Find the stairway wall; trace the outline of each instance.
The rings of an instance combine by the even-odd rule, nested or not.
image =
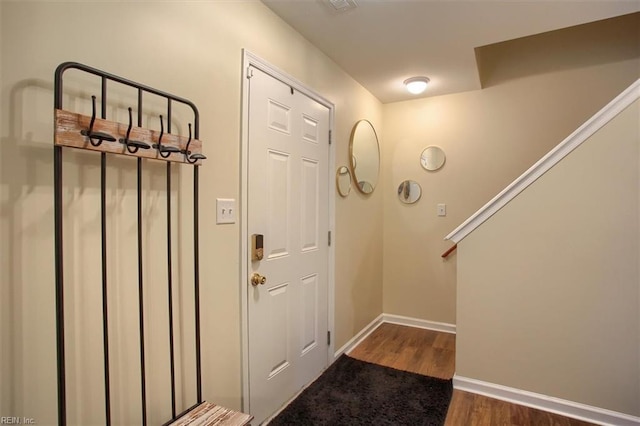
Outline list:
[[[640,300],[639,249],[640,109],[638,100],[630,106],[458,244],[457,339],[456,375],[560,398],[635,416],[640,415]]]

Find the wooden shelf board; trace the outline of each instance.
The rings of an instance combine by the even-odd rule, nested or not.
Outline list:
[[[81,134],[81,131],[89,129],[91,117],[64,110],[55,109],[55,145],[63,146],[130,156],[182,163],[187,163],[183,153],[172,153],[166,158],[162,158],[156,148],[140,149],[135,153],[128,152],[125,145],[118,140],[124,139],[127,132],[128,124],[95,118],[93,132],[101,132],[106,133],[116,138],[115,142],[105,141],[97,147],[91,144],[88,137]],[[151,146],[157,143],[161,132],[133,126],[131,130],[130,139],[145,142]],[[184,150],[188,142],[188,138],[173,134],[164,133],[162,140],[162,145],[171,146]],[[192,154],[202,154],[202,142],[196,139],[192,139],[189,149]],[[194,163],[189,163],[200,165],[202,161],[198,160]]]

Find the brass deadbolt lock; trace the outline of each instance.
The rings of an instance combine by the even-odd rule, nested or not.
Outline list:
[[[262,234],[252,234],[252,255],[251,257],[253,261],[259,261],[263,259],[264,253],[264,247],[263,243],[264,239]]]

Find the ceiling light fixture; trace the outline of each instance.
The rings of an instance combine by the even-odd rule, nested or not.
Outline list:
[[[430,79],[426,77],[412,77],[404,81],[404,84],[409,92],[413,94],[420,94],[426,89],[427,85],[430,81]]]

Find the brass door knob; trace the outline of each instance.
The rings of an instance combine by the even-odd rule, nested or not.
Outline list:
[[[266,277],[261,275],[258,273],[253,273],[250,280],[252,285],[254,286],[263,285],[266,283],[267,279]]]

